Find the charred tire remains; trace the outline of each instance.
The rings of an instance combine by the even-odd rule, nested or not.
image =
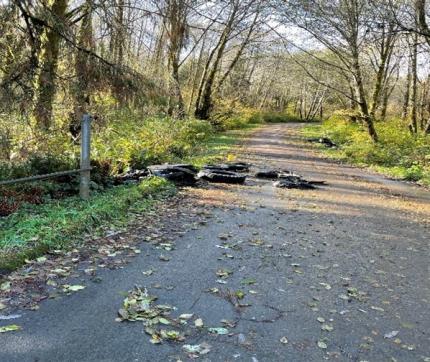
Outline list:
[[[212,182],[221,183],[238,184],[242,184],[246,181],[246,176],[238,174],[237,173],[220,169],[202,169],[197,175],[198,178],[204,180]]]
[[[149,173],[146,169],[144,170],[132,170],[120,175],[116,176],[115,180],[115,184],[122,184],[133,183],[137,182],[141,180],[149,175]]]
[[[263,170],[265,171],[260,171],[255,174],[255,177],[264,179],[279,180],[273,183],[274,187],[282,188],[294,189],[316,189],[315,185],[326,185],[325,181],[311,181],[305,180],[302,176],[298,175],[291,171],[287,170]]]
[[[337,148],[337,144],[335,143],[330,139],[326,137],[321,137],[323,138],[311,138],[307,139],[308,142],[317,143],[319,143],[327,147],[328,148]]]
[[[196,182],[196,169],[191,165],[154,165],[147,167],[151,175],[161,177],[178,184],[187,185],[194,185]]]
[[[224,171],[241,172],[248,172],[249,170],[250,165],[246,163],[240,162],[237,162],[233,163],[229,163],[214,165],[205,165],[202,169],[209,170],[220,170]]]
[[[299,189],[315,189],[316,187],[309,182],[305,180],[287,179],[282,179],[273,183],[273,186],[278,188]]]

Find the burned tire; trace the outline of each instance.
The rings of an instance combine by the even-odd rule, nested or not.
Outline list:
[[[246,181],[246,176],[238,174],[234,172],[217,169],[218,170],[210,169],[202,169],[197,175],[198,178],[204,180],[211,182],[221,183],[238,184],[242,184]]]
[[[293,183],[308,182],[304,180],[302,180],[304,179],[300,176],[292,174],[281,174],[277,177],[283,181]]]
[[[265,171],[260,171],[255,174],[255,177],[259,178],[268,179],[273,179],[288,178],[292,177],[301,178],[301,176],[294,173],[294,172],[287,170],[263,170]]]
[[[241,162],[237,162],[235,163],[218,164],[214,165],[206,165],[202,168],[205,169],[217,171],[218,170],[224,171],[241,172],[248,172],[249,170],[250,165],[246,163]]]
[[[198,168],[193,165],[189,164],[173,164],[169,166],[175,168],[187,169],[195,174],[199,173],[198,172]]]
[[[297,189],[307,190],[310,189],[315,189],[316,187],[308,182],[306,181],[294,181],[286,179],[282,179],[273,183],[273,186],[278,188]]]
[[[114,181],[116,185],[117,184],[130,183],[137,182],[143,179],[144,178],[149,176],[149,174],[148,170],[132,170],[123,174],[116,176]]]
[[[178,184],[187,185],[193,185],[197,182],[195,175],[197,174],[190,169],[185,167],[181,167],[177,165],[154,165],[147,167],[151,175],[161,177]]]
[[[327,185],[327,182],[325,181],[313,180],[315,181],[308,181],[309,184],[314,185]]]
[[[278,177],[279,171],[277,170],[267,170],[263,171],[260,171],[255,174],[256,179],[257,178],[270,179],[277,179]]]
[[[323,137],[319,138],[308,138],[307,141],[310,142],[315,143],[319,143],[329,148],[337,148],[337,144],[335,143],[330,139],[326,137]]]
[[[250,164],[242,162],[237,162],[233,163],[227,163],[228,171],[239,172],[248,172],[250,167]]]

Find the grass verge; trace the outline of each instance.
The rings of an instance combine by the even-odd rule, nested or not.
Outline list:
[[[423,135],[410,135],[406,125],[399,120],[391,120],[387,122],[376,122],[376,127],[380,141],[375,144],[369,138],[364,128],[347,120],[333,117],[323,123],[305,126],[301,131],[305,138],[327,137],[334,141],[340,147],[336,149],[328,149],[323,146],[319,147],[326,156],[362,167],[366,167],[391,177],[402,180],[413,181],[426,186],[430,186],[430,137]]]
[[[127,226],[133,219],[133,215],[144,213],[152,208],[159,202],[175,193],[174,185],[161,178],[154,177],[144,180],[139,185],[118,186],[102,192],[94,193],[89,201],[83,201],[76,197],[71,197],[60,200],[53,200],[41,205],[33,205],[27,204],[16,212],[4,218],[0,218],[0,272],[13,270],[24,264],[26,259],[33,259],[51,250],[72,248],[83,241],[85,235],[95,235],[104,228],[116,229]],[[184,158],[183,161],[192,163],[198,166],[228,158],[228,153],[255,125],[251,125],[239,130],[234,130],[213,134],[199,149],[194,155]]]
[[[11,270],[15,269],[24,263],[26,259],[31,259],[41,255],[50,250],[68,248],[77,244],[83,240],[83,236],[87,234],[94,234],[103,227],[118,228],[126,225],[133,220],[133,215],[144,212],[152,208],[157,201],[175,193],[175,186],[163,179],[154,177],[145,180],[138,185],[119,186],[100,193],[94,194],[89,201],[83,201],[75,197],[51,202],[37,206],[29,206],[20,210],[6,218],[0,219],[0,270]]]

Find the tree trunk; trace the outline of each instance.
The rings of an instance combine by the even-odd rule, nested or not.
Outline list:
[[[409,105],[410,97],[410,89],[412,74],[412,57],[409,58],[408,66],[408,70],[406,82],[406,87],[405,91],[404,96],[402,111],[402,120],[405,122],[408,116]]]
[[[167,3],[165,24],[166,26],[166,31],[169,39],[168,52],[169,66],[171,70],[170,72],[169,87],[169,99],[168,114],[171,116],[176,116],[179,118],[183,118],[185,114],[185,108],[181,90],[179,75],[179,69],[180,65],[179,61],[184,42],[187,24],[187,5],[184,0],[169,0]]]
[[[65,18],[65,14],[67,7],[67,0],[54,0],[51,8],[51,12],[55,22],[50,29],[46,29],[45,39],[42,45],[41,58],[40,62],[41,68],[36,84],[38,91],[38,97],[34,111],[34,116],[39,127],[45,130],[49,129],[51,124],[53,103],[56,91],[56,75],[58,64],[59,48],[61,39],[59,32],[64,24]]]
[[[358,102],[360,110],[361,116],[367,128],[368,133],[371,138],[373,142],[378,142],[378,136],[376,130],[374,126],[374,119],[370,113],[366,99],[366,96],[364,88],[362,76],[361,69],[359,62],[358,52],[356,50],[353,54],[353,64],[355,80],[355,84]]]
[[[169,104],[168,109],[168,114],[171,116],[175,116],[179,118],[184,118],[185,114],[185,108],[181,90],[179,76],[179,68],[178,59],[174,59],[172,66],[172,71],[169,88],[170,88]]]
[[[381,121],[385,121],[386,117],[387,110],[389,97],[389,91],[387,87],[386,87],[384,91],[383,98],[382,106],[381,111]]]
[[[418,35],[415,33],[414,40],[412,56],[412,79],[411,112],[411,117],[410,128],[413,133],[417,133],[418,129],[417,118],[417,57],[418,39]]]
[[[200,99],[197,100],[197,104],[196,108],[195,113],[196,118],[200,119],[205,120],[209,119],[210,113],[212,109],[213,105],[212,100],[212,92],[216,74],[218,70],[219,64],[224,54],[225,49],[231,33],[233,25],[238,9],[238,5],[234,3],[233,8],[228,21],[224,29],[217,47],[217,53],[214,61],[206,79],[204,82],[204,86],[202,90]]]
[[[87,54],[78,50],[75,57],[75,71],[76,81],[73,87],[73,111],[72,118],[70,122],[69,130],[73,137],[76,138],[80,132],[80,125],[83,114],[87,112],[87,108],[90,102],[90,92],[94,78],[94,74],[93,70],[95,66],[92,61],[92,58]],[[87,0],[85,6],[86,15],[82,18],[78,38],[78,45],[82,48],[92,50],[94,50],[93,28],[92,21],[92,17],[93,5],[92,0]]]

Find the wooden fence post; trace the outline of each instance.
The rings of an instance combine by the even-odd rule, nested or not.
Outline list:
[[[84,114],[82,119],[81,126],[81,148],[80,167],[82,171],[80,173],[80,197],[84,200],[88,200],[90,195],[90,155],[91,133],[91,116],[88,114]]]

